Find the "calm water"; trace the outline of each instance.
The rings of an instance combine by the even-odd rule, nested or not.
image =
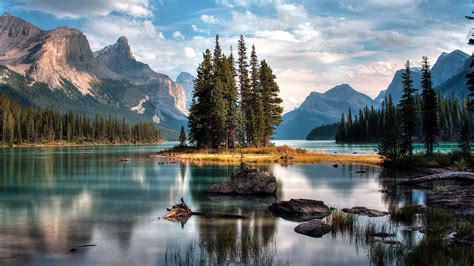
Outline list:
[[[337,144],[332,140],[317,140],[313,141],[301,140],[274,140],[273,142],[277,145],[288,145],[292,147],[301,148],[318,151],[330,153],[340,153],[351,154],[355,152],[359,154],[376,154],[377,144],[373,143],[355,144]],[[458,149],[458,144],[454,142],[443,142],[434,147],[434,152],[449,152],[454,149]],[[420,152],[424,151],[424,147],[422,143],[418,143],[414,145],[414,152]]]
[[[260,166],[271,170],[277,177],[280,186],[276,197],[258,198],[244,198],[208,196],[204,193],[210,184],[226,180],[235,166],[204,166],[185,164],[161,165],[159,159],[147,158],[147,154],[161,149],[165,146],[119,146],[115,147],[32,148],[0,148],[0,264],[15,264],[24,263],[42,265],[48,264],[87,265],[119,264],[124,265],[153,265],[174,264],[180,261],[175,257],[192,258],[196,252],[206,255],[204,261],[211,264],[229,262],[250,262],[252,258],[275,264],[288,263],[295,265],[368,265],[367,251],[344,237],[334,237],[328,234],[319,239],[296,234],[293,230],[297,223],[274,217],[267,210],[267,206],[277,200],[288,200],[292,198],[305,198],[322,200],[330,206],[341,208],[359,205],[386,211],[392,205],[424,203],[424,192],[415,190],[404,190],[393,185],[393,178],[402,177],[403,173],[385,172],[379,167],[351,165],[334,168],[326,164],[292,165],[285,167],[278,165]],[[193,210],[244,214],[251,218],[247,220],[227,220],[192,217],[184,224],[170,222],[159,218],[166,212],[165,208],[178,201],[182,196]],[[399,237],[412,242],[418,237],[412,234],[400,234]],[[393,195],[382,194],[377,190],[388,187],[393,190]],[[70,253],[70,249],[85,244],[96,244]],[[116,160],[124,155],[132,160],[124,163]],[[387,221],[382,218],[369,218],[382,223]],[[359,169],[367,173],[356,174]]]

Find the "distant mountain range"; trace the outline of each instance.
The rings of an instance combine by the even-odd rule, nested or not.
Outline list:
[[[331,89],[324,93],[312,92],[298,108],[283,115],[283,122],[278,128],[274,137],[277,139],[304,139],[313,128],[319,126],[336,122],[340,120],[342,113],[347,112],[349,108],[356,111],[365,106],[378,105],[375,101],[368,96],[362,93],[357,91],[347,84],[342,84]]]
[[[14,16],[5,14],[0,17],[0,66],[0,93],[6,93],[25,104],[40,107],[50,107],[62,112],[69,111],[83,112],[90,116],[97,115],[110,115],[126,119],[132,122],[153,121],[163,128],[176,129],[187,122],[187,114],[184,89],[164,74],[156,73],[146,64],[136,61],[125,37],[120,37],[116,43],[93,54],[85,35],[77,29],[62,27],[47,31],[43,31],[34,25]]]
[[[386,96],[391,95],[395,103],[398,103],[402,95],[402,75],[404,68],[396,71],[392,80],[386,90],[381,90],[378,96],[373,100],[365,94],[358,92],[346,84],[340,85],[333,88],[324,93],[312,92],[299,107],[283,115],[283,122],[278,128],[274,137],[277,139],[304,139],[313,128],[323,125],[335,123],[339,121],[342,113],[347,113],[348,109],[351,108],[354,116],[362,106],[375,106],[377,109]],[[444,96],[448,97],[452,94],[462,99],[467,94],[466,81],[465,75],[468,71],[470,60],[470,56],[460,50],[456,50],[450,53],[442,53],[432,68],[432,79],[434,88]],[[421,69],[415,67],[411,69],[411,75],[414,87],[418,92],[421,92]]]

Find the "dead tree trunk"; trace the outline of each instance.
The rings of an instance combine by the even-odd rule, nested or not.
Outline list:
[[[167,208],[167,212],[164,216],[163,218],[168,220],[175,221],[180,221],[188,219],[190,216],[195,215],[201,216],[209,218],[226,218],[241,219],[245,219],[248,217],[241,215],[221,213],[215,213],[197,212],[193,212],[186,204],[183,199],[182,197],[181,199],[181,203],[176,204],[170,208]]]
[[[406,185],[414,185],[432,181],[443,180],[451,180],[470,181],[474,182],[474,173],[470,172],[446,172],[442,173],[438,173],[430,175],[419,177],[417,177],[411,178],[405,181],[400,182],[399,184]]]

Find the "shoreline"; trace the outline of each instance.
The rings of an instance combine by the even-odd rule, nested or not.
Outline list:
[[[302,149],[296,149],[285,146],[276,146],[274,147],[267,147],[258,149],[251,148],[240,150],[226,150],[222,151],[212,150],[179,150],[179,148],[174,148],[149,155],[152,158],[165,158],[180,161],[186,161],[196,163],[246,163],[250,164],[261,163],[302,164],[324,163],[324,162],[337,164],[352,163],[365,164],[381,166],[382,161],[379,155],[361,154],[335,154],[313,151]]]
[[[152,145],[160,145],[164,144],[164,141],[157,143],[72,143],[64,142],[42,143],[31,143],[11,144],[13,145],[7,144],[0,144],[0,148],[45,148],[52,147],[50,148],[61,147],[93,147],[116,146],[129,146]]]

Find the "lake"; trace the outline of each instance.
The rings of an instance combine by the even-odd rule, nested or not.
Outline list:
[[[337,143],[333,140],[315,140],[311,141],[305,140],[272,140],[277,145],[288,145],[292,147],[330,153],[336,153],[351,154],[355,152],[359,154],[376,154],[378,143],[366,143],[344,144]],[[458,149],[458,143],[452,142],[442,142],[434,146],[434,152],[439,152],[443,153]],[[424,152],[424,144],[420,143],[414,143],[414,152]]]
[[[395,181],[408,173],[384,171],[381,167],[346,164],[336,168],[326,164],[293,165],[283,166],[276,164],[258,166],[274,173],[279,183],[277,197],[231,197],[206,195],[205,191],[212,184],[226,180],[235,169],[233,165],[223,166],[180,164],[161,164],[158,158],[147,158],[147,154],[172,146],[174,142],[162,145],[37,148],[0,148],[0,264],[20,264],[25,263],[39,265],[65,264],[70,265],[101,265],[108,264],[131,265],[220,264],[224,263],[316,265],[368,265],[368,249],[347,236],[327,234],[321,238],[313,238],[298,234],[293,231],[297,223],[274,217],[267,209],[269,204],[277,200],[304,198],[322,200],[329,206],[338,208],[360,206],[386,211],[393,206],[424,203],[425,195],[422,190],[406,189],[395,185]],[[160,219],[168,208],[182,197],[194,211],[222,212],[247,215],[250,219],[240,220],[192,217],[185,223],[176,223]],[[399,232],[397,237],[411,243],[418,241],[420,236],[413,232]],[[387,218],[361,218],[362,224],[369,220],[380,225],[387,225]],[[310,142],[307,146],[320,147],[327,144]],[[390,188],[394,193],[384,194],[378,190]],[[129,162],[119,162],[120,157],[129,157]],[[357,146],[358,152],[362,152],[361,146]]]

